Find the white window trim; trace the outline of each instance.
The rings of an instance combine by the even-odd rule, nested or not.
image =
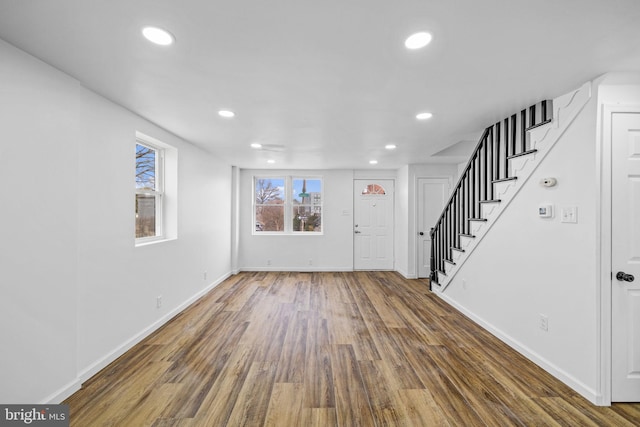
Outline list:
[[[135,188],[135,195],[151,195],[155,196],[156,215],[155,216],[156,223],[155,225],[156,235],[147,237],[135,238],[136,247],[160,241],[167,240],[164,231],[164,213],[165,207],[164,192],[165,170],[165,152],[164,148],[139,137],[136,137],[136,146],[141,145],[151,149],[155,150],[156,154],[155,159],[155,178],[156,190],[150,190]]]
[[[324,234],[324,180],[323,176],[309,175],[300,176],[296,175],[276,174],[265,175],[253,175],[252,186],[252,234],[256,236],[320,236]],[[256,202],[256,181],[260,179],[284,179],[284,231],[256,231],[256,209],[258,204]],[[321,231],[317,232],[301,231],[293,231],[293,198],[292,194],[293,188],[293,181],[302,179],[313,180],[321,180],[321,201],[320,205],[321,211]]]

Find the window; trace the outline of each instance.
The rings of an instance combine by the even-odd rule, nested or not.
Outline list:
[[[136,185],[135,208],[135,237],[140,242],[154,240],[163,237],[162,219],[164,199],[163,185],[164,155],[163,149],[142,141],[138,140],[136,144]]]
[[[301,178],[292,180],[293,186],[292,221],[292,230],[303,232],[322,232],[322,192],[321,194],[322,182],[320,179],[307,179]]]
[[[377,184],[370,184],[362,190],[362,195],[385,195],[386,193],[385,189],[381,186]]]
[[[296,234],[321,234],[323,230],[322,225],[322,207],[323,195],[322,191],[323,183],[322,178],[312,177],[254,177],[254,234],[271,233]]]
[[[263,178],[255,180],[255,231],[278,232],[284,231],[285,203],[285,186],[284,179],[280,178]]]

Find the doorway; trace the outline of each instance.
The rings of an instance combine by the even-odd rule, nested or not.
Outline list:
[[[354,270],[393,270],[394,264],[394,180],[354,180]]]
[[[611,112],[610,118],[611,146],[611,288],[611,401],[616,402],[640,402],[640,112]]]
[[[430,230],[435,224],[441,214],[447,199],[450,187],[450,182],[448,178],[418,178],[417,183],[417,232],[418,278],[428,278],[430,275],[431,241]]]

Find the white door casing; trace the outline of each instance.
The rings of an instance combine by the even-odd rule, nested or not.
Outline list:
[[[354,270],[392,270],[394,266],[394,255],[393,251],[394,243],[394,180],[354,180]]]
[[[640,113],[613,113],[611,117],[611,195],[612,208],[611,217],[611,262],[612,269],[611,292],[611,400],[617,402],[640,402]],[[617,278],[618,273],[634,275],[635,281],[625,281],[623,276]]]
[[[430,274],[431,241],[430,230],[438,219],[447,201],[447,197],[449,193],[450,181],[448,178],[419,178],[417,185],[418,196],[417,199],[417,230],[418,278],[428,278]]]

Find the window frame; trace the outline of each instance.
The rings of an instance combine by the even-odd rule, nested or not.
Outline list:
[[[158,241],[165,240],[164,223],[163,219],[164,215],[165,195],[164,187],[165,181],[165,150],[164,148],[145,139],[138,137],[136,139],[136,154],[137,152],[137,146],[140,145],[155,151],[155,160],[154,164],[155,172],[154,180],[155,186],[154,190],[138,188],[136,181],[135,196],[137,201],[137,195],[154,196],[155,202],[155,236],[137,237],[134,229],[135,241],[136,245],[140,245]],[[137,210],[134,210],[134,215],[138,214]],[[135,167],[137,171],[137,162]]]
[[[284,235],[289,236],[295,235],[300,236],[316,236],[324,234],[324,177],[315,175],[297,175],[275,174],[267,175],[254,175],[252,178],[252,223],[251,227],[252,231],[252,235],[261,236],[280,236]],[[260,231],[256,230],[257,218],[257,207],[262,206],[256,202],[256,195],[257,183],[259,179],[283,180],[284,184],[284,203],[282,204],[284,211],[284,226],[282,231]],[[293,230],[293,207],[300,206],[293,203],[294,198],[293,193],[293,184],[294,180],[304,180],[320,180],[320,201],[319,205],[320,211],[320,231],[299,231]],[[302,205],[314,207],[317,206],[312,203]]]

